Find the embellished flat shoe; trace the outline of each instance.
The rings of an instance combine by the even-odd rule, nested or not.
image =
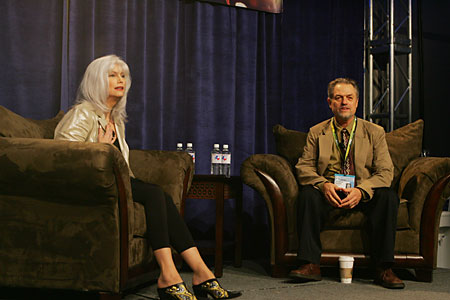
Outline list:
[[[216,278],[205,281],[198,285],[193,285],[193,290],[196,297],[203,299],[207,299],[208,295],[215,299],[230,299],[235,298],[241,296],[242,293],[237,291],[229,291],[222,288]]]
[[[161,300],[171,300],[175,299],[180,300],[197,300],[197,299],[186,287],[183,281],[180,283],[164,288],[158,288],[157,291],[159,296]]]

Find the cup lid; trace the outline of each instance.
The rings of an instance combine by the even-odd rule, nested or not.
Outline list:
[[[350,256],[339,256],[339,261],[349,261],[353,262],[354,260],[354,258]]]

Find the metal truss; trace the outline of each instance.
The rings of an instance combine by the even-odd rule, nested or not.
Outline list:
[[[386,131],[391,131],[406,124],[411,122],[412,108],[412,0],[365,0],[365,17],[364,28],[365,32],[364,59],[364,103],[363,112],[365,118],[384,127]]]

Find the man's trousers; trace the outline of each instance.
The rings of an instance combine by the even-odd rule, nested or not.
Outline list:
[[[394,262],[394,251],[398,209],[399,201],[397,194],[389,188],[379,188],[374,190],[374,195],[372,199],[367,202],[360,202],[354,209],[362,211],[368,217],[368,226],[371,248],[371,254],[372,262],[377,265],[386,263],[390,264]],[[320,233],[331,211],[335,209],[343,209],[332,207],[326,199],[321,191],[310,185],[300,186],[300,191],[298,199],[297,226],[298,237],[299,239],[298,259],[304,262],[319,264],[322,250],[320,238]]]

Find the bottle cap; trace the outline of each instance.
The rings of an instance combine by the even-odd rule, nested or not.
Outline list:
[[[228,144],[224,144],[223,147],[224,149],[228,149]]]
[[[187,143],[187,147],[193,148],[192,147],[192,143]]]
[[[181,143],[177,143],[177,148],[182,148],[183,146],[183,144]]]
[[[218,148],[217,149],[221,146],[218,144],[214,144],[214,148]]]

